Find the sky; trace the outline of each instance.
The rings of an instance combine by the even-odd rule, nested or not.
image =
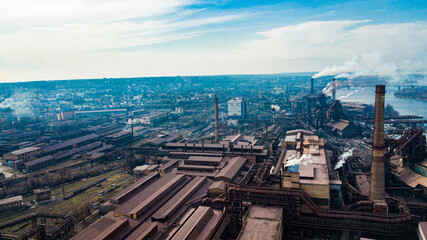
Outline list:
[[[0,82],[96,78],[196,75],[282,73],[289,72],[315,72],[333,69],[342,65],[363,66],[364,73],[375,73],[376,69],[409,73],[427,73],[427,1],[382,0],[374,1],[322,1],[306,0],[302,1],[236,0],[25,0],[0,0]]]

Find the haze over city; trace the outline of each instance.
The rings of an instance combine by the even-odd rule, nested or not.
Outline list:
[[[427,1],[367,0],[342,1],[208,0],[0,0],[0,240],[319,240],[427,240]]]

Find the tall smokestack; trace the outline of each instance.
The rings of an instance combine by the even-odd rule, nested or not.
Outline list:
[[[332,87],[332,100],[335,101],[336,99],[336,80],[337,79],[333,78]]]
[[[372,159],[371,172],[371,182],[370,187],[369,200],[385,200],[385,192],[384,165],[385,161],[384,126],[384,115],[385,93],[385,85],[376,85],[375,108],[374,130],[373,139]]]
[[[315,79],[311,78],[311,94],[315,93],[314,92],[314,80]]]
[[[214,108],[215,110],[215,143],[219,143],[219,119],[218,104],[218,100],[216,94],[214,100],[215,104]]]

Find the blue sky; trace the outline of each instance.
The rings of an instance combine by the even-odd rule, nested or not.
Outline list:
[[[352,69],[365,74],[408,72],[426,72],[427,60],[427,1],[252,1],[151,0],[71,0],[67,1],[49,0],[6,0],[0,2],[0,82],[86,78],[155,76],[270,73],[333,70],[345,70]]]

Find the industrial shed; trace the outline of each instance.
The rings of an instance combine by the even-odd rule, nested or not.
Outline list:
[[[213,236],[220,222],[223,215],[221,211],[212,209],[212,208],[204,206],[199,206],[193,213],[179,229],[176,233],[172,238],[172,240],[209,239]]]
[[[40,169],[54,164],[56,160],[53,156],[49,155],[47,156],[46,156],[24,163],[25,170],[28,172],[34,171]]]
[[[233,157],[228,163],[215,177],[215,181],[224,181],[230,183],[231,183],[233,179],[244,165],[247,161],[247,159],[242,157]]]

